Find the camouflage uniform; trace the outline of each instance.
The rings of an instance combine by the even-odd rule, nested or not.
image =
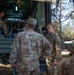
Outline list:
[[[48,40],[48,42],[49,40],[52,45],[52,49],[53,48],[52,54],[56,54],[56,50],[58,50],[60,54],[61,50],[62,52],[61,42],[58,34],[56,33],[52,34],[48,34],[45,36]]]
[[[55,60],[59,61],[61,58],[61,50],[62,50],[61,46],[61,42],[59,37],[57,33],[53,33],[55,34],[47,34],[45,37],[49,40],[52,45],[52,50],[53,48],[51,55],[47,60],[48,60],[47,64],[49,65],[48,68],[48,73],[49,71],[48,75],[51,74],[49,75],[54,75],[53,71],[54,73],[53,69],[54,71],[54,64],[53,64]]]
[[[52,51],[52,47],[49,41],[40,34],[35,32],[36,31],[30,30],[26,30],[26,31],[18,33],[16,37],[12,46],[12,49],[11,54],[9,60],[10,63],[12,64],[16,63],[16,70],[18,75],[40,75],[39,68],[39,61],[38,60],[41,55],[41,54],[45,57],[47,57]]]
[[[0,29],[4,29],[3,30],[5,37],[7,37],[7,34],[8,30],[6,24],[1,21],[0,22]]]

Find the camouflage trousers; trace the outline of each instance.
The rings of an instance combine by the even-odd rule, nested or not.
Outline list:
[[[24,72],[18,72],[17,75],[40,75],[39,69],[38,71],[36,68],[36,70]]]
[[[46,58],[47,69],[48,71],[47,72],[48,74],[46,75],[57,75],[57,69],[55,68],[57,68],[54,64],[55,58],[55,54],[54,54],[49,57],[48,58],[47,60]]]

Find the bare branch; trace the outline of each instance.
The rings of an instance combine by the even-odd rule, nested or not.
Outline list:
[[[71,16],[74,11],[74,9],[63,22],[62,20],[63,23],[65,21]]]

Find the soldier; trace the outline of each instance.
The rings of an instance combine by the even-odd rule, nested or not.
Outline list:
[[[11,69],[13,66],[16,66],[16,69],[17,75],[40,75],[39,66],[39,58],[41,55],[41,53],[44,57],[45,58],[50,55],[52,51],[52,47],[49,41],[44,37],[40,34],[34,31],[33,30],[36,25],[36,21],[37,22],[35,19],[31,18],[29,18],[26,23],[26,31],[25,31],[18,33],[16,37],[12,46],[12,50],[9,58],[9,61],[11,65]]]
[[[2,18],[4,15],[4,11],[0,11],[0,29],[2,29],[5,36],[6,37],[7,37],[8,29],[6,25],[3,21]]]
[[[52,48],[53,50],[51,54],[51,58],[50,58],[46,60],[50,60],[46,63],[50,65],[48,66],[52,66],[47,68],[49,69],[48,70],[50,71],[50,67],[51,68],[53,69],[52,65],[53,67],[54,63],[57,63],[54,61],[59,61],[61,58],[61,50],[62,50],[61,46],[61,42],[59,36],[55,31],[54,26],[53,24],[48,24],[47,27],[48,34],[44,36],[50,41],[51,45],[52,43]],[[51,74],[49,75],[54,75],[52,71],[51,70]]]

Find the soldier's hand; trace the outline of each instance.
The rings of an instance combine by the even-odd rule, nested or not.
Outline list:
[[[10,69],[11,71],[13,67],[16,67],[16,64],[11,64]]]

